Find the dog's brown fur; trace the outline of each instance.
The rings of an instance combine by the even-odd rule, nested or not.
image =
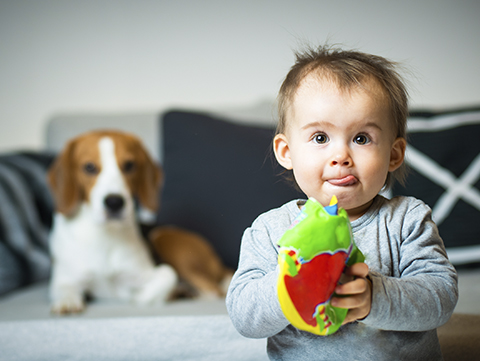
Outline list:
[[[211,245],[202,237],[195,233],[171,226],[165,226],[156,228],[150,232],[149,238],[156,252],[163,262],[171,265],[178,273],[181,278],[194,288],[197,294],[201,297],[224,297],[229,283],[233,275],[233,271],[225,267]]]

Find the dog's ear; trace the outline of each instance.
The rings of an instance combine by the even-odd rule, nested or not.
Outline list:
[[[74,214],[81,200],[81,188],[76,178],[75,169],[74,153],[76,142],[76,140],[71,140],[66,146],[63,151],[59,154],[50,168],[47,175],[47,179],[55,202],[56,210],[64,215],[69,216]]]
[[[160,190],[163,183],[163,171],[159,164],[155,163],[141,143],[139,141],[138,152],[141,160],[137,174],[137,183],[135,192],[141,204],[146,208],[152,211],[157,211],[159,207]]]

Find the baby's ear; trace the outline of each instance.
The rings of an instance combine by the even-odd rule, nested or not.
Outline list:
[[[389,168],[389,172],[392,172],[399,168],[404,161],[405,154],[406,148],[407,143],[405,138],[401,137],[397,137],[399,138],[396,138],[392,146],[391,151]]]
[[[292,162],[290,156],[290,152],[287,137],[283,134],[277,134],[274,138],[273,145],[275,156],[279,164],[283,167],[288,170],[292,170]]]

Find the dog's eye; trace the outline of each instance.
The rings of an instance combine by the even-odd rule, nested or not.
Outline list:
[[[83,169],[87,174],[94,175],[98,173],[98,168],[94,163],[90,162],[84,164]]]
[[[122,168],[125,173],[130,173],[134,171],[135,167],[135,165],[134,161],[125,161]]]

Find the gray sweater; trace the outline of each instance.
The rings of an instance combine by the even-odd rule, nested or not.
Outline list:
[[[328,336],[319,336],[297,329],[290,324],[283,314],[277,296],[276,284],[278,275],[277,259],[278,253],[277,242],[289,227],[300,211],[298,206],[306,201],[296,200],[260,215],[245,232],[242,241],[238,268],[231,283],[227,297],[227,308],[233,324],[242,335],[253,338],[268,337],[267,348],[270,360],[300,360],[442,360],[436,328],[447,322],[453,312],[458,296],[456,271],[448,259],[436,226],[431,219],[431,209],[422,202],[412,197],[396,197],[390,200],[377,196],[367,213],[351,223],[355,242],[365,256],[372,282],[372,304],[370,314],[363,320],[342,326],[335,334]]]

